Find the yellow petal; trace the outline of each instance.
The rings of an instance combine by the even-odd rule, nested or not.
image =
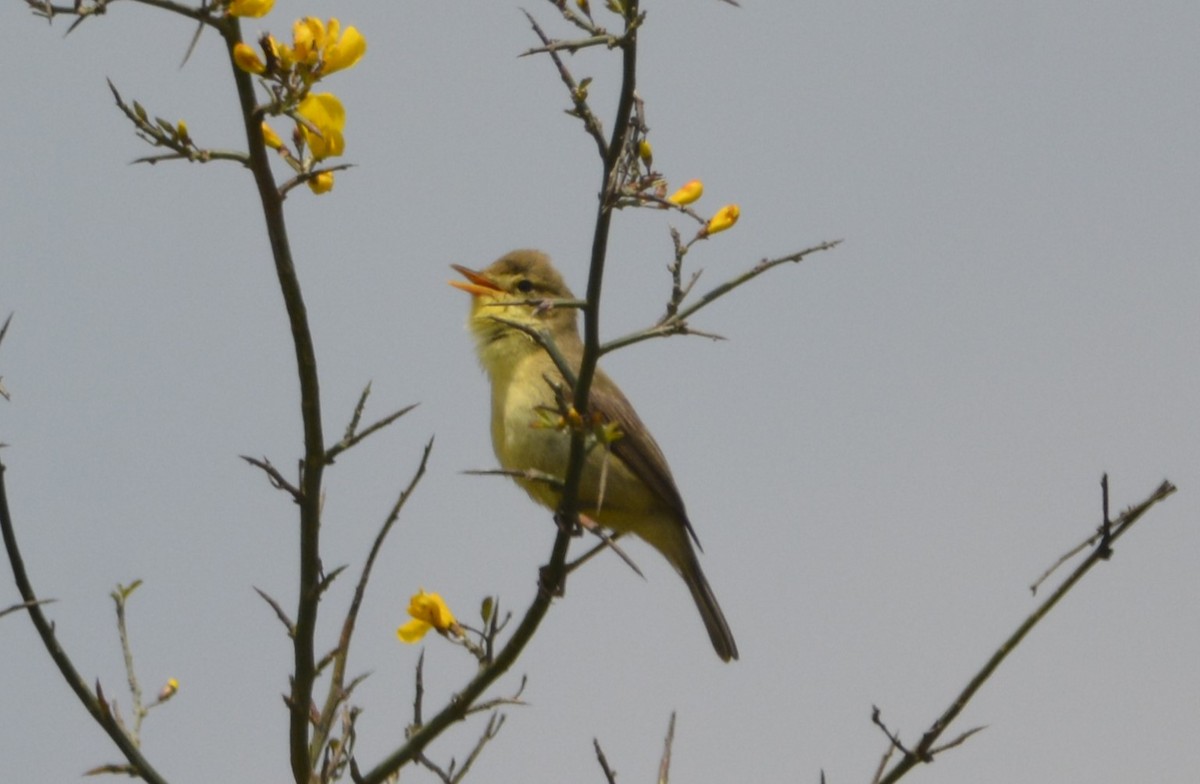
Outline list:
[[[233,16],[240,17],[247,17],[260,18],[270,12],[274,4],[274,0],[231,0],[228,6],[228,13]]]
[[[723,207],[711,218],[702,232],[706,235],[711,235],[729,229],[736,223],[740,216],[740,210],[737,204],[731,204]]]
[[[262,131],[265,145],[277,150],[282,149],[283,143],[281,139],[275,131],[264,121],[262,124]]]
[[[235,46],[233,52],[233,58],[238,68],[249,73],[256,74],[263,74],[267,68],[253,48],[244,42],[238,42]]]
[[[307,181],[307,185],[314,194],[320,195],[331,191],[334,185],[334,176],[332,172],[327,171],[318,173]]]
[[[344,152],[344,139],[341,133],[345,123],[345,111],[339,99],[331,93],[310,94],[297,105],[297,112],[317,129],[315,133],[308,127],[301,125],[299,127],[306,143],[309,147],[315,160],[319,160],[340,155]]]
[[[323,23],[315,17],[304,17],[296,21],[293,26],[293,48],[296,61],[304,64],[311,65],[316,63],[319,51],[323,44],[325,36],[325,29]]]
[[[677,205],[685,205],[690,204],[698,200],[703,195],[703,183],[699,180],[693,180],[688,182],[680,188],[668,198],[668,201]]]
[[[354,66],[364,56],[366,49],[366,42],[364,37],[352,26],[345,29],[340,38],[328,47],[324,55],[324,66],[321,74],[328,74]],[[331,20],[331,26],[337,20]]]
[[[411,644],[420,641],[433,626],[421,620],[413,619],[401,626],[397,630],[397,635],[401,641]]]

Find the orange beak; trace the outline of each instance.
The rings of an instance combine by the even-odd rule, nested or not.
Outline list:
[[[490,279],[480,273],[460,265],[452,264],[451,267],[465,277],[467,281],[450,280],[449,285],[467,292],[475,296],[492,296],[503,290]]]

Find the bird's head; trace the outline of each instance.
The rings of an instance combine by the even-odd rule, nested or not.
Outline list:
[[[477,271],[458,265],[451,266],[467,280],[453,280],[449,284],[473,295],[469,324],[483,351],[491,344],[518,336],[534,344],[533,339],[514,324],[537,331],[547,330],[558,344],[578,336],[576,307],[553,306],[554,301],[573,300],[574,296],[545,254],[535,250],[516,250],[505,255],[484,269]]]

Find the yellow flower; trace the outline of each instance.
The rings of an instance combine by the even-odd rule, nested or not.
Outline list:
[[[261,74],[266,71],[266,67],[253,48],[244,42],[240,42],[235,45],[233,52],[233,58],[236,65],[243,71],[254,74]]]
[[[265,145],[273,149],[279,150],[283,148],[283,142],[276,132],[264,121],[261,127]]]
[[[426,592],[422,589],[411,597],[408,612],[412,619],[397,629],[397,635],[405,643],[416,643],[432,628],[442,633],[451,633],[461,637],[461,631],[453,615],[439,594]]]
[[[737,204],[731,204],[723,207],[712,217],[702,231],[705,236],[717,233],[730,228],[735,224],[740,216],[740,210]]]
[[[326,171],[317,174],[307,181],[307,185],[314,194],[320,195],[328,192],[333,189],[334,181],[334,176],[332,172]]]
[[[249,17],[258,18],[266,15],[272,8],[274,4],[274,0],[231,0],[228,6],[228,13],[233,16],[240,17]]]
[[[703,183],[699,180],[693,180],[688,182],[676,191],[673,195],[668,198],[668,201],[677,205],[685,205],[690,204],[698,200],[703,195]]]
[[[306,86],[312,84],[326,75],[352,67],[364,56],[366,49],[366,40],[356,28],[348,27],[343,30],[338,19],[332,18],[325,22],[315,17],[303,17],[293,22],[291,46],[280,44],[268,37],[263,46],[268,52],[268,64],[273,70],[277,67],[272,60],[279,60],[278,70],[285,72],[296,71]]]
[[[319,161],[329,157],[340,156],[344,151],[344,139],[342,133],[345,123],[345,110],[338,98],[330,93],[321,93],[307,95],[297,106],[297,113],[316,129],[316,133],[305,124],[299,124],[300,131],[312,153],[313,159]]]
[[[338,35],[340,25],[337,19],[330,19],[327,33],[328,37],[328,42],[323,51],[321,74],[325,75],[354,66],[364,56],[366,49],[366,40],[353,25],[347,28]]]

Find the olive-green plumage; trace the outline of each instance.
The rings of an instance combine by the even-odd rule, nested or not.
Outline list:
[[[544,422],[544,412],[558,411],[553,384],[563,385],[563,378],[549,354],[532,337],[504,320],[549,332],[561,356],[576,370],[583,354],[575,308],[539,306],[538,301],[574,298],[546,255],[529,249],[510,252],[480,272],[454,265],[469,281],[451,284],[473,294],[469,326],[476,339],[480,361],[492,383],[491,430],[494,450],[503,468],[514,471],[532,470],[562,478],[569,458],[570,433],[565,429],[536,425]],[[683,578],[693,596],[717,654],[725,661],[738,658],[736,643],[716,599],[703,574],[693,544],[694,534],[683,503],[661,450],[622,392],[599,368],[590,387],[589,413],[617,426],[621,435],[606,449],[594,448],[589,451],[580,488],[580,512],[611,530],[640,537],[661,552]],[[547,482],[516,479],[529,495],[548,508],[557,509],[560,493]]]

